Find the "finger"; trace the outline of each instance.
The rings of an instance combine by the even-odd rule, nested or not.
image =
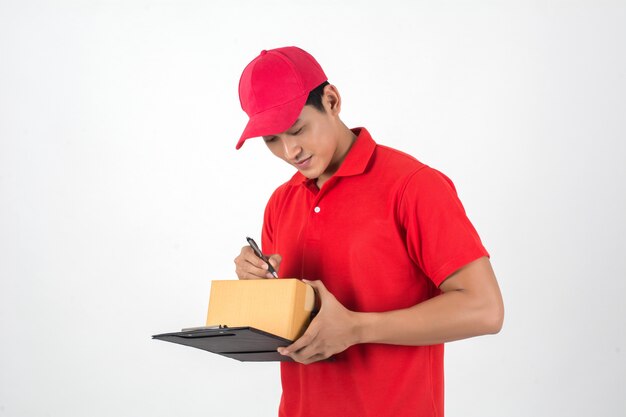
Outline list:
[[[274,254],[270,256],[269,259],[270,264],[274,267],[274,269],[278,271],[280,264],[282,260],[282,256],[278,254]]]
[[[326,294],[329,294],[329,292],[321,280],[310,281],[305,279],[301,280],[310,286],[321,296],[319,297],[326,296]]]
[[[259,268],[249,266],[246,268],[235,269],[237,274],[240,279],[261,279],[273,277],[266,270]]]
[[[258,268],[268,270],[268,265],[263,259],[259,258],[249,246],[245,246],[247,247],[243,247],[240,256],[242,260],[249,263]]]
[[[328,359],[331,355],[319,347],[314,343],[296,352],[293,352],[288,355],[290,357],[295,361],[304,364],[308,364],[322,360]]]
[[[242,260],[242,267],[244,271],[249,271],[258,278],[276,278],[269,270],[269,266],[267,262],[257,256],[254,252],[251,247],[247,246],[242,248],[241,254]],[[250,270],[249,266],[245,266],[245,262],[247,262],[255,267],[257,269]],[[280,255],[278,255],[278,263],[280,263]],[[275,270],[277,269],[278,265],[276,265]]]
[[[249,280],[268,279],[273,278],[273,276],[261,275],[256,275],[249,273],[240,273],[237,275],[239,280]]]
[[[266,276],[268,278],[278,278],[278,274],[280,263],[282,259],[281,255],[275,254],[268,257],[268,261],[269,263],[272,267],[274,271],[273,273],[269,271],[269,267]]]
[[[306,332],[299,338],[289,346],[285,347],[278,348],[278,353],[285,355],[290,355],[303,349],[311,344],[314,340],[317,332],[314,327],[309,326]]]
[[[322,281],[319,280],[311,281],[304,279],[302,281],[314,288],[315,294],[315,304],[314,311],[318,312],[321,308],[324,303],[324,300],[328,300],[328,297],[333,297],[332,295],[325,286]]]
[[[301,349],[291,353],[289,356],[293,359],[297,361],[302,363],[306,363],[316,356],[323,355],[322,349],[314,342],[314,343],[308,345]]]
[[[271,261],[270,262],[274,268],[278,268],[283,259],[284,258],[277,253],[276,253],[267,258]]]
[[[265,270],[266,272],[268,269],[268,265],[263,259],[259,258],[249,246],[244,246],[241,250],[240,255],[235,258],[235,262],[237,266],[247,271],[249,268],[249,264],[256,268]]]
[[[267,264],[263,261],[259,259],[254,259],[246,258],[242,256],[238,256],[234,261],[236,265],[236,267],[240,269],[245,271],[254,270],[262,270],[266,272],[268,268]]]
[[[305,359],[295,360],[300,363],[307,365],[313,363],[321,361],[326,360],[330,357],[329,356],[324,354],[317,354],[315,355]]]
[[[244,257],[240,255],[234,259],[235,265],[239,268],[247,270],[251,266],[258,269],[262,269],[267,270],[267,264],[261,259],[257,260]]]
[[[267,264],[263,263],[260,267],[258,265],[248,262],[248,260],[243,258],[240,256],[235,259],[236,268],[235,271],[239,279],[253,279],[266,278],[268,277]]]

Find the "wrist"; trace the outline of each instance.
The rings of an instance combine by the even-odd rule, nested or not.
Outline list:
[[[353,333],[355,341],[354,344],[371,343],[375,341],[373,334],[373,329],[375,328],[375,324],[377,316],[377,313],[373,313],[355,312],[355,323],[353,329]]]

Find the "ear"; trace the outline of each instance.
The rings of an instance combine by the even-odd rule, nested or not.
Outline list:
[[[330,84],[324,88],[322,102],[326,111],[330,114],[336,116],[340,114],[341,108],[341,97],[337,89],[334,85]]]

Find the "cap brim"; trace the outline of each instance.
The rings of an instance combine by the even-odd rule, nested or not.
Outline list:
[[[288,130],[297,120],[306,102],[308,93],[291,101],[252,116],[248,122],[235,148],[240,149],[245,141],[250,138],[278,134]]]

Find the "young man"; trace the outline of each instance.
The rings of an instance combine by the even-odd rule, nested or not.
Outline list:
[[[295,175],[273,193],[266,208],[261,242],[279,276],[308,279],[321,300],[320,310],[301,339],[278,351],[296,361],[280,363],[283,392],[278,415],[286,417],[412,417],[443,416],[443,342],[499,332],[503,319],[503,305],[499,288],[485,249],[465,213],[451,181],[441,173],[396,150],[376,144],[365,128],[350,129],[340,120],[341,97],[336,87],[327,83],[327,77],[315,59],[300,48],[286,47],[262,52],[244,69],[239,86],[240,103],[250,119],[237,145],[238,150],[248,138],[261,136],[272,153],[297,169]],[[239,279],[271,279],[266,266],[246,245],[235,260]]]

